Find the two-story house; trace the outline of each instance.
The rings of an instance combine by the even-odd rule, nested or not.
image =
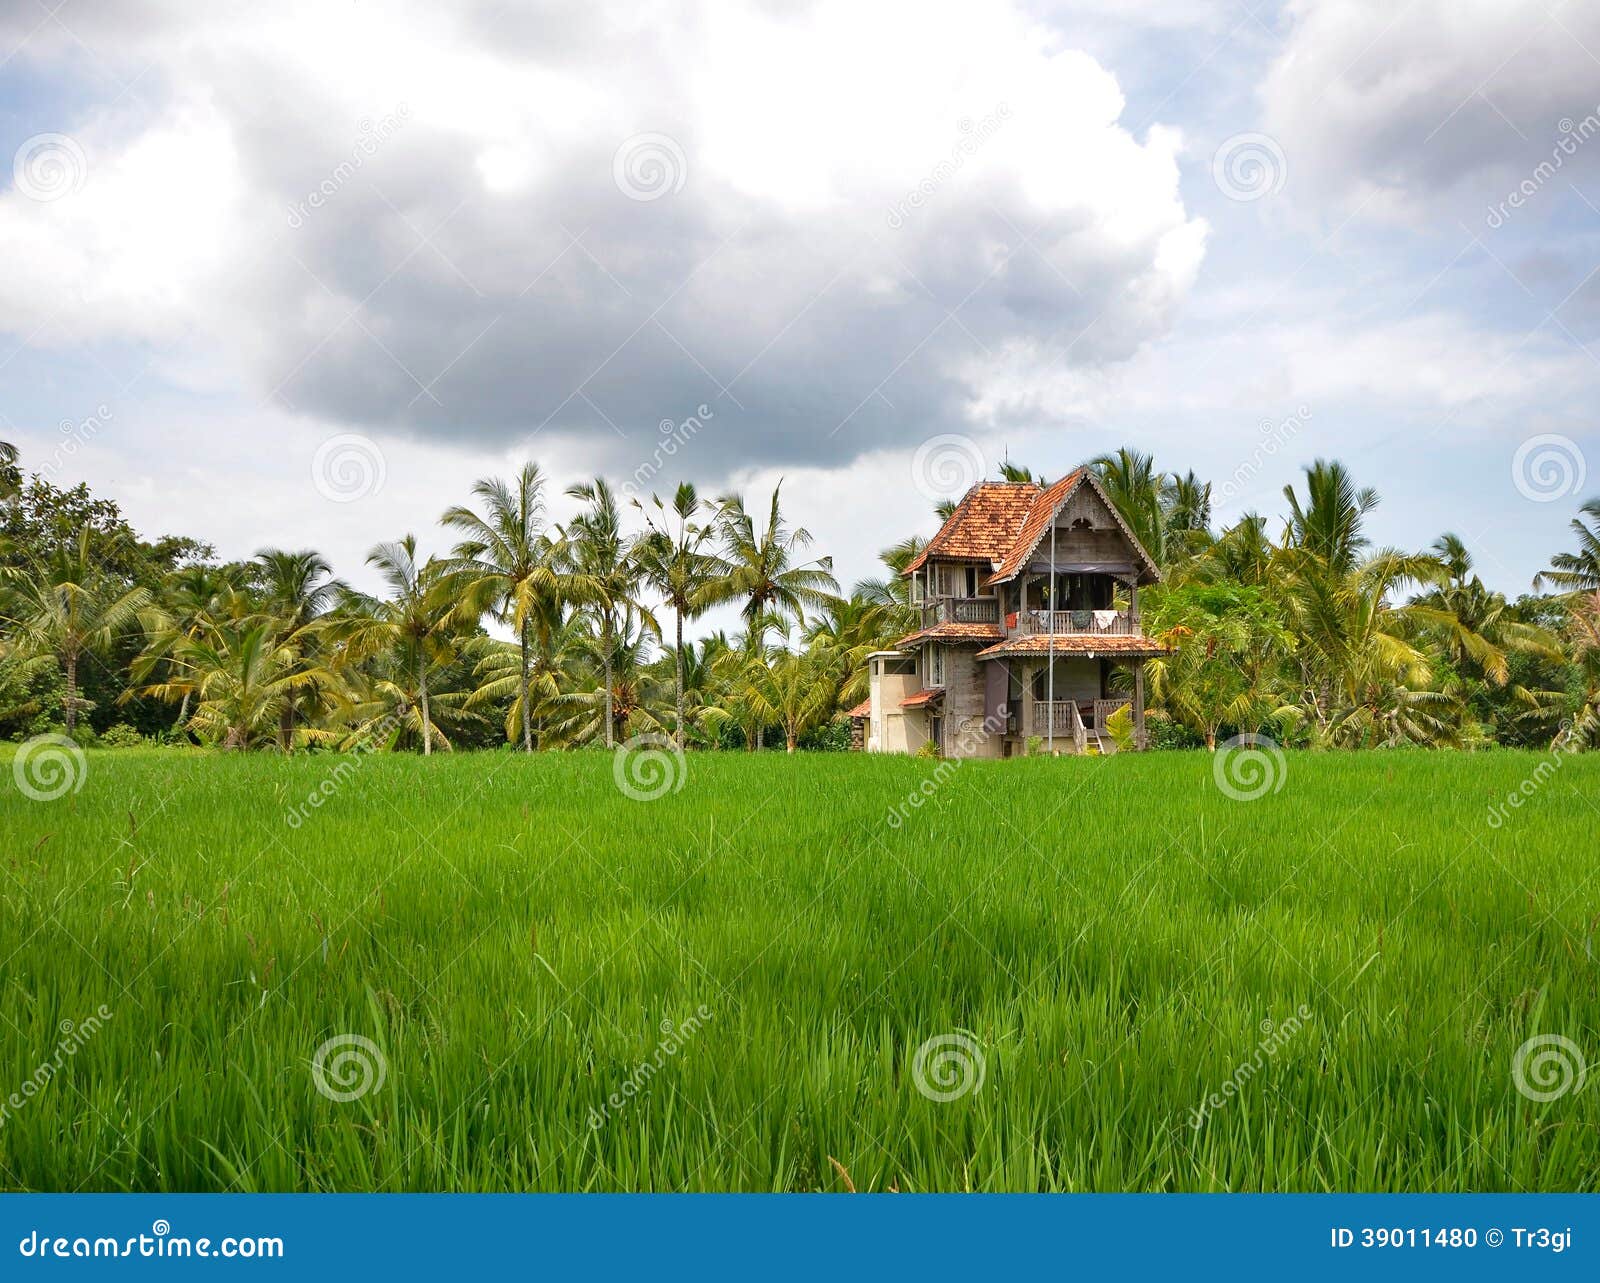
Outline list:
[[[931,739],[947,757],[1003,757],[1035,752],[1115,751],[1106,720],[1130,701],[1134,744],[1144,748],[1144,662],[1166,652],[1141,631],[1138,590],[1160,579],[1158,567],[1117,511],[1091,469],[1079,469],[1044,489],[1035,484],[981,483],[973,487],[907,570],[922,627],[870,659],[870,691],[863,736],[868,751],[914,752]]]

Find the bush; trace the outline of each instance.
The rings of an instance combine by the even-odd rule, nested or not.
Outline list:
[[[798,740],[797,746],[800,750],[838,752],[849,751],[851,746],[851,729],[850,718],[837,717],[804,733]]]
[[[1145,724],[1148,746],[1151,750],[1190,750],[1204,747],[1204,740],[1196,732],[1171,718],[1168,714],[1157,711],[1147,711]]]
[[[141,747],[149,741],[134,728],[125,723],[117,723],[110,727],[100,735],[99,742],[102,747],[111,748]]]

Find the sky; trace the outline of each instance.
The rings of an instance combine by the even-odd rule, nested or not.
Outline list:
[[[428,553],[449,549],[436,518],[482,478],[536,459],[549,476],[552,519],[572,513],[564,487],[601,473],[643,500],[688,478],[708,497],[736,490],[761,509],[774,486],[844,584],[881,572],[879,549],[937,526],[931,507],[1011,460],[1050,478],[1124,444],[1213,481],[1217,522],[1285,510],[1282,491],[1313,458],[1339,458],[1383,496],[1369,523],[1375,542],[1419,550],[1448,529],[1465,539],[1486,582],[1514,595],[1571,539],[1567,523],[1600,485],[1600,7],[1591,0],[1147,0],[1017,3],[455,3],[5,0],[0,19],[0,437],[21,447],[25,468],[114,497],[142,534],[191,534],[233,559],[270,547],[318,547],[350,582],[373,588],[366,551],[411,530]]]

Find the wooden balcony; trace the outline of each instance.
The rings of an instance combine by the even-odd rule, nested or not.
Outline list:
[[[1028,610],[1019,615],[1017,631],[1025,635],[1045,635],[1136,636],[1141,632],[1138,616],[1129,611],[1103,610]]]
[[[1131,703],[1127,696],[1089,701],[1058,700],[1054,701],[1034,700],[1032,711],[1032,735],[1041,738],[1055,738],[1063,751],[1085,752],[1091,739],[1095,740],[1100,751],[1108,754],[1116,751],[1116,745],[1106,730],[1107,720],[1119,709]],[[1071,741],[1071,750],[1066,749],[1066,741]]]
[[[1000,619],[998,598],[993,596],[965,597],[954,597],[946,596],[933,599],[922,604],[922,627],[926,628],[945,623],[968,623],[997,625]]]

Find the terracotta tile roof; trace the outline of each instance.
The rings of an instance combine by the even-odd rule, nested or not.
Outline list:
[[[1057,635],[1054,639],[1053,652],[1058,655],[1073,655],[1090,654],[1100,656],[1123,655],[1152,657],[1170,653],[1159,642],[1144,636],[1121,636]],[[1051,638],[1044,635],[1028,635],[1016,637],[978,652],[977,659],[1002,658],[1010,656],[1046,656],[1052,651]]]
[[[982,482],[970,489],[937,533],[902,573],[908,577],[932,558],[986,561],[1000,566],[984,581],[987,588],[1011,579],[1028,562],[1060,508],[1082,481],[1088,483],[1106,504],[1146,571],[1139,581],[1145,583],[1160,579],[1159,570],[1089,468],[1078,468],[1045,489],[1031,483]]]
[[[871,705],[870,697],[845,713],[845,717],[853,719],[870,717]]]
[[[991,584],[1010,577],[1025,563],[1051,523],[1056,512],[1082,477],[1085,470],[1080,468],[1068,474],[1035,496],[1010,545],[1000,554],[1005,560],[989,579]]]
[[[923,707],[941,699],[945,693],[943,687],[922,690],[900,701],[900,708],[914,708]]]
[[[954,622],[944,622],[910,634],[895,643],[897,648],[903,648],[930,640],[984,642],[1000,640],[1005,635],[997,625],[989,624]]]
[[[1011,546],[1034,501],[1041,492],[1039,487],[1030,483],[981,482],[967,491],[954,512],[904,572],[907,576],[921,567],[930,556],[993,561],[1003,557]]]

